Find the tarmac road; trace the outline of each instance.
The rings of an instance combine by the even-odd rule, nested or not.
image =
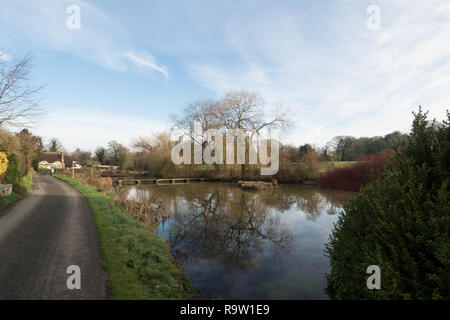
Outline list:
[[[84,198],[78,191],[65,183],[47,174],[35,174],[34,179],[34,186],[32,191],[26,198],[4,211],[0,212],[0,300],[9,299],[108,299],[107,277],[105,272],[102,268],[97,233],[94,224],[93,215]],[[72,265],[79,266],[81,271],[81,289],[68,290],[67,281],[71,274],[66,273],[67,268]]]

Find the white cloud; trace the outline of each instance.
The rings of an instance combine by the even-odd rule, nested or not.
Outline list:
[[[117,113],[97,111],[93,109],[89,110],[66,109],[62,108],[48,111],[48,114],[36,126],[32,128],[33,132],[43,137],[44,141],[47,142],[53,137],[57,137],[68,151],[72,151],[77,148],[94,151],[97,146],[106,146],[109,141],[116,140],[125,145],[130,146],[134,139],[140,136],[147,136],[151,133],[165,131],[169,129],[169,125],[162,120],[155,119],[151,120],[140,117],[135,117]]]
[[[448,90],[450,83],[450,2],[442,0],[391,0],[306,1],[277,2],[264,0],[243,2],[196,2],[168,4],[164,1],[140,3],[131,10],[142,10],[131,17],[145,18],[134,31],[142,40],[186,65],[195,81],[219,95],[230,89],[245,89],[258,91],[272,102],[282,102],[293,111],[292,119],[298,126],[285,138],[294,143],[314,142],[324,144],[335,135],[380,135],[396,130],[408,131],[412,118],[411,113],[420,104],[430,111],[431,116],[442,119],[448,106]],[[31,1],[9,1],[0,12],[0,29],[3,24],[22,26],[29,38],[44,46],[70,53],[112,69],[156,72],[168,77],[168,71],[148,52],[125,46],[127,36],[117,21],[113,21],[99,9],[83,1],[59,1],[53,0]],[[68,4],[79,4],[82,11],[81,30],[67,30],[65,10]],[[366,29],[367,7],[372,4],[380,5],[381,12],[381,29],[377,31]]]
[[[85,1],[77,0],[51,0],[33,1],[18,0],[5,3],[0,11],[0,28],[2,24],[21,28],[24,35],[41,48],[62,51],[93,62],[107,68],[123,71],[129,70],[130,63],[135,66],[159,72],[168,77],[167,69],[156,64],[153,57],[149,54],[141,50],[140,58],[136,50],[126,45],[126,34],[121,28],[119,22],[111,19],[100,9]],[[68,5],[76,5],[80,7],[81,17],[81,29],[67,29],[66,21],[69,16],[66,11]],[[141,58],[142,56],[152,57],[150,59]]]
[[[202,84],[220,94],[229,89],[240,88],[259,91],[271,101],[284,103],[294,110],[293,119],[298,125],[288,139],[294,143],[315,142],[323,144],[334,136],[339,134],[362,135],[381,135],[396,130],[408,131],[412,118],[411,111],[417,110],[419,104],[430,110],[430,116],[443,120],[448,102],[448,89],[450,85],[450,62],[450,22],[448,1],[400,1],[378,1],[382,13],[381,29],[377,31],[367,30],[365,21],[368,16],[360,1],[351,1],[347,4],[341,3],[336,10],[331,5],[309,17],[300,15],[308,9],[295,9],[282,5],[265,3],[262,9],[242,10],[227,22],[225,43],[227,49],[238,56],[233,63],[204,58],[191,63],[191,72]]]
[[[12,56],[7,52],[3,50],[0,50],[0,60],[5,61],[6,61],[6,62],[11,60],[12,58]]]
[[[161,73],[167,77],[169,77],[169,75],[165,66],[160,67],[153,61],[153,57],[146,57],[148,58],[139,57],[134,54],[130,52],[127,51],[124,53],[126,58],[127,58],[137,66],[140,67],[149,68],[157,71]]]

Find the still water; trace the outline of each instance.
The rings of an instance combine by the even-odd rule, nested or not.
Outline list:
[[[231,299],[327,299],[325,274],[329,271],[329,261],[325,255],[324,246],[339,215],[343,203],[352,197],[354,193],[291,185],[280,185],[276,189],[263,191],[242,191],[237,185],[213,183],[159,186],[154,185],[130,187],[130,196],[136,196],[142,193],[150,194],[157,199],[164,202],[171,214],[167,220],[159,224],[157,234],[168,241],[174,257],[190,278],[197,292],[205,297]]]

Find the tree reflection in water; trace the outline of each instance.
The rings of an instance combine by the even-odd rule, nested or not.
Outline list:
[[[208,183],[199,185],[171,186],[143,186],[134,188],[134,196],[141,199],[147,199],[149,193],[156,199],[164,201],[171,213],[168,223],[168,241],[173,255],[180,267],[195,263],[203,259],[218,261],[227,268],[240,269],[253,269],[258,267],[269,251],[273,259],[281,259],[283,252],[291,249],[294,243],[292,231],[281,218],[282,213],[293,209],[306,215],[307,219],[314,220],[323,212],[334,214],[338,212],[344,199],[348,199],[348,192],[339,197],[339,192],[324,190],[319,191],[315,188],[300,188],[296,186],[280,186],[275,190],[269,190],[257,192],[244,192],[233,185]]]
[[[173,212],[169,229],[169,243],[173,251],[174,256],[185,263],[191,263],[198,259],[217,259],[225,266],[234,268],[245,269],[257,267],[261,261],[264,248],[271,247],[276,254],[278,250],[287,249],[292,242],[292,233],[281,220],[279,214],[272,211],[261,200],[261,196],[255,193],[232,192],[222,192],[216,190],[210,194],[197,195],[193,190],[190,195],[186,195],[188,202],[186,206]]]

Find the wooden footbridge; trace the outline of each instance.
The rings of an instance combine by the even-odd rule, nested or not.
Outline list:
[[[152,178],[135,178],[117,177],[112,179],[114,185],[118,186],[129,185],[144,185],[148,184],[165,185],[186,184],[193,183],[212,182],[216,180],[213,179],[203,178],[158,178],[160,179]]]

